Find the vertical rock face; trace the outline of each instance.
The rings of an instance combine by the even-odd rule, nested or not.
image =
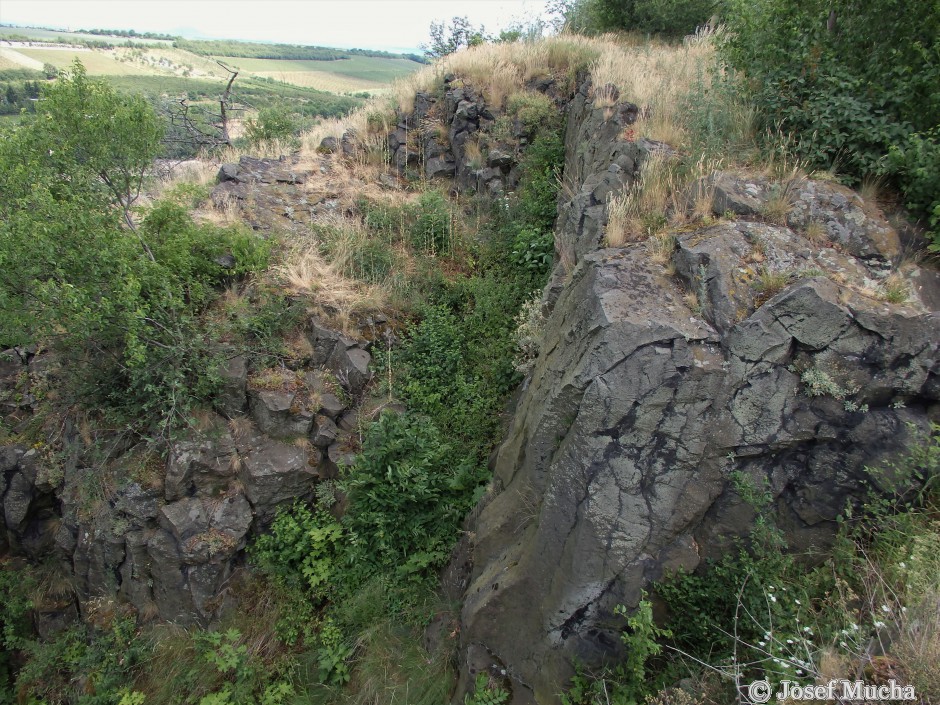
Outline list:
[[[462,614],[461,639],[462,684],[468,686],[481,668],[507,676],[515,703],[556,703],[577,662],[596,667],[619,653],[615,605],[636,606],[647,585],[678,569],[692,570],[750,531],[755,515],[728,482],[734,470],[770,487],[778,523],[793,548],[828,548],[834,535],[836,518],[848,500],[861,495],[865,466],[879,464],[940,416],[940,315],[929,312],[912,288],[907,304],[889,304],[875,296],[897,238],[879,214],[856,207],[859,197],[812,182],[800,183],[785,227],[757,222],[727,222],[678,235],[671,273],[651,259],[643,242],[619,249],[597,249],[603,233],[605,192],[623,185],[648,146],[616,141],[630,108],[591,109],[583,92],[571,107],[566,169],[574,196],[560,205],[557,240],[568,245],[577,264],[566,277],[559,268],[544,300],[552,308],[539,357],[495,461],[494,486],[470,524],[472,566]],[[740,177],[726,175],[721,188],[754,196],[758,213],[761,201]],[[807,240],[808,213],[829,234],[823,243]],[[811,384],[825,379],[825,394]],[[596,129],[605,139],[587,142]]]
[[[563,258],[569,265],[577,262],[585,254],[600,246],[607,220],[606,205],[610,194],[619,192],[635,180],[640,163],[653,144],[647,140],[633,141],[630,126],[634,124],[638,116],[638,106],[623,102],[613,107],[594,107],[590,80],[584,80],[569,106],[565,142],[565,155],[564,180],[568,189],[563,189],[559,208],[556,232]]]
[[[202,431],[193,430],[167,444],[165,462],[146,448],[124,448],[116,441],[103,462],[72,428],[66,434],[64,466],[37,450],[16,445],[0,446],[0,508],[3,512],[0,550],[23,554],[34,561],[56,557],[72,578],[79,604],[95,598],[116,599],[130,604],[144,617],[189,624],[208,624],[226,608],[228,587],[240,563],[250,534],[265,529],[279,508],[311,495],[321,478],[335,476],[337,463],[347,463],[355,429],[354,415],[347,409],[370,381],[368,343],[346,337],[311,320],[309,330],[313,352],[306,371],[291,372],[290,380],[305,380],[304,393],[252,389],[244,359],[233,356],[223,370],[224,389],[216,404],[233,422],[214,415]],[[27,353],[0,354],[0,402],[18,400],[2,407],[8,421],[27,417],[30,412],[29,376],[25,374]],[[75,604],[69,604],[67,617],[76,617]],[[29,363],[33,370],[39,369],[36,357]]]

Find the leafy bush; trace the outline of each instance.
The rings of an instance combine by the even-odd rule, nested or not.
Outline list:
[[[441,192],[434,190],[423,192],[416,203],[409,211],[411,223],[408,230],[409,242],[414,249],[437,253],[449,252],[453,242],[453,225],[451,219],[451,209],[450,202]]]
[[[232,628],[224,632],[210,631],[196,633],[195,640],[204,660],[215,669],[224,681],[219,689],[200,698],[199,705],[281,705],[294,695],[294,689],[288,681],[279,679],[270,679],[270,675],[263,670],[242,639],[242,635],[238,629]]]
[[[296,121],[293,115],[284,108],[279,106],[261,108],[256,117],[248,119],[245,123],[245,132],[249,145],[256,146],[267,142],[278,141],[285,141],[295,136],[297,128]]]
[[[530,272],[536,277],[544,277],[550,269],[554,259],[554,233],[550,231],[541,231],[531,228],[523,227],[518,230],[514,239],[512,253],[513,263],[521,270]]]
[[[543,230],[552,230],[557,212],[557,196],[559,185],[559,177],[564,161],[563,129],[546,129],[538,134],[527,150],[521,162],[522,176],[518,195],[521,214],[527,225]],[[553,128],[559,127],[556,123]]]
[[[349,508],[342,521],[349,534],[343,570],[357,587],[364,578],[379,574],[393,576],[401,583],[425,581],[433,569],[442,565],[447,559],[458,529],[480,479],[472,459],[464,457],[458,448],[446,442],[438,428],[421,416],[385,414],[366,433],[362,451],[342,485],[348,494]]]
[[[646,697],[656,690],[647,676],[650,658],[659,655],[662,650],[661,641],[672,635],[669,631],[655,626],[653,619],[652,604],[644,598],[631,615],[623,605],[616,606],[615,613],[627,619],[626,629],[621,633],[620,638],[625,647],[625,658],[623,662],[593,677],[578,670],[567,692],[562,695],[562,705],[589,705],[604,703],[631,705],[647,702]]]
[[[12,697],[15,677],[16,654],[28,645],[32,636],[31,611],[33,604],[29,594],[35,587],[35,581],[28,572],[14,570],[10,565],[0,563],[0,602],[5,606],[0,616],[0,705],[11,705],[15,702]]]
[[[485,673],[479,673],[475,679],[474,688],[474,693],[466,695],[464,701],[465,705],[504,705],[509,699],[509,692],[497,685],[491,684],[489,676]]]
[[[323,511],[313,512],[300,503],[295,503],[291,510],[278,512],[269,532],[259,536],[251,551],[252,557],[263,571],[291,588],[301,587],[314,599],[321,600],[326,598],[334,578],[337,545],[342,535],[342,530],[338,522]]]
[[[503,400],[520,378],[513,366],[515,315],[527,292],[526,288],[489,275],[456,281],[447,292],[454,299],[450,306],[441,304],[426,308],[424,318],[410,328],[397,354],[396,389],[410,407],[430,417],[441,430],[459,440],[473,457],[483,457],[496,435],[500,422],[499,416]]]
[[[102,405],[130,423],[170,422],[196,399],[211,395],[213,356],[197,318],[222,282],[265,265],[268,247],[246,231],[196,225],[182,207],[170,202],[156,205],[139,226],[130,211],[158,148],[161,128],[152,110],[142,98],[118,95],[106,84],[88,78],[78,62],[70,75],[45,88],[36,116],[0,137],[0,343],[5,347],[46,338],[78,362],[75,378],[85,403]],[[227,270],[219,257],[228,254],[235,256],[235,267]]]
[[[597,34],[614,31],[635,31],[678,37],[694,32],[698,26],[706,23],[720,8],[722,4],[719,0],[572,0],[561,3],[565,24],[573,31],[590,34]]]
[[[746,77],[746,87],[760,112],[763,127],[772,135],[792,136],[795,152],[815,167],[836,167],[856,182],[870,173],[890,176],[918,214],[930,216],[937,206],[936,195],[936,131],[940,126],[940,94],[935,90],[940,78],[940,8],[934,3],[919,4],[913,15],[901,0],[881,0],[860,4],[847,0],[789,3],[776,0],[728,0],[723,17],[729,26],[722,49],[724,60]]]
[[[118,705],[125,697],[132,697],[128,687],[132,682],[134,669],[138,667],[145,654],[145,644],[139,639],[133,619],[119,616],[113,618],[105,629],[95,630],[82,625],[69,627],[47,642],[31,641],[25,645],[28,660],[18,674],[15,689],[24,697],[32,697],[34,701],[73,703],[77,705]]]
[[[916,213],[925,213],[932,233],[932,244],[930,249],[936,252],[940,250],[940,126],[927,132],[908,135],[905,141],[891,145],[888,160],[890,170],[898,175],[902,192],[906,200],[907,207]]]
[[[558,110],[551,99],[544,94],[531,91],[520,91],[509,96],[507,103],[507,113],[519,120],[526,132],[532,134],[542,127],[557,122]]]

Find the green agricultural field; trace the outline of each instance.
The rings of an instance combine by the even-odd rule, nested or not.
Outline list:
[[[420,68],[421,64],[405,59],[394,59],[375,57],[354,56],[347,59],[333,61],[285,60],[232,57],[219,57],[227,63],[258,76],[321,90],[336,92],[351,92],[384,88],[395,80],[408,75]]]
[[[99,75],[103,76],[118,75],[153,75],[156,71],[127,62],[120,62],[105,51],[89,50],[76,47],[75,49],[50,49],[18,48],[15,52],[37,61],[41,64],[49,63],[60,69],[67,69],[77,57],[83,63],[89,75]]]
[[[0,71],[15,69],[27,68],[24,63],[20,63],[9,58],[7,49],[0,49]]]

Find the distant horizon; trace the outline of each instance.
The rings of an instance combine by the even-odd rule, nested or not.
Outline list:
[[[190,40],[221,41],[230,41],[261,44],[299,46],[343,50],[353,50],[380,51],[397,54],[423,54],[424,50],[420,47],[407,47],[390,49],[385,47],[355,46],[304,43],[263,39],[253,39],[241,37],[219,36],[206,35],[198,30],[193,30],[189,33],[182,30],[178,32],[169,31],[139,30],[135,28],[115,27],[67,27],[51,25],[23,24],[0,22],[0,28],[13,29],[36,29],[57,32],[77,34],[86,33],[90,30],[100,30],[112,32],[120,32],[135,31],[135,36],[145,40],[143,33],[150,32],[157,34]],[[118,35],[100,35],[118,38],[125,38]]]
[[[547,0],[476,0],[472,2],[449,0],[402,0],[393,4],[384,0],[272,0],[263,4],[240,0],[190,0],[184,3],[177,0],[136,0],[132,3],[120,3],[98,0],[77,3],[60,0],[3,0],[0,10],[0,25],[12,28],[29,28],[68,32],[95,29],[159,33],[193,39],[292,44],[345,50],[358,49],[396,53],[422,53],[421,45],[427,41],[431,22],[446,22],[456,16],[466,16],[475,25],[483,25],[488,32],[497,32],[518,21],[533,21],[544,13]],[[278,17],[293,18],[286,26],[279,23]],[[216,9],[225,7],[225,15],[218,15]],[[373,21],[362,22],[363,16]]]

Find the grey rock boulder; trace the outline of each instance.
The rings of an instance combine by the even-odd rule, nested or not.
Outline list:
[[[304,392],[294,392],[278,390],[251,390],[249,394],[249,407],[252,418],[263,432],[275,438],[293,438],[307,436],[313,423],[314,411],[307,407]]]
[[[234,441],[227,432],[216,438],[194,436],[173,442],[170,447],[164,481],[165,498],[169,501],[192,495],[214,495],[224,490],[235,473],[232,468],[235,449]]]
[[[266,522],[272,518],[277,507],[282,503],[309,496],[320,475],[317,468],[321,458],[318,452],[274,440],[264,439],[244,457],[239,475],[245,489],[245,494],[257,516]]]
[[[232,355],[226,359],[219,369],[219,375],[221,379],[221,388],[214,401],[215,405],[219,412],[230,418],[241,414],[247,406],[247,389],[248,373],[246,359],[241,355]]]
[[[736,259],[751,252],[748,228],[760,226],[768,241],[765,263],[805,257],[799,236],[783,228],[751,223],[740,227],[730,224],[680,237],[679,272],[706,267],[706,299],[717,314],[714,327],[688,309],[681,287],[646,256],[644,245],[585,253],[561,292],[546,324],[542,352],[524,390],[506,438],[496,454],[493,488],[470,522],[472,561],[460,621],[461,691],[472,686],[472,669],[488,668],[509,673],[514,703],[554,703],[578,661],[590,669],[624,656],[611,618],[616,605],[636,606],[646,588],[678,567],[691,570],[727,551],[733,539],[751,532],[755,515],[728,479],[731,472],[743,472],[771,488],[777,520],[792,547],[819,553],[832,546],[838,513],[865,494],[866,466],[874,466],[909,442],[911,428],[924,432],[930,424],[926,410],[936,405],[940,318],[910,305],[890,305],[820,276],[797,278],[767,300],[735,299],[733,271]],[[811,397],[803,372],[825,373],[842,392]]]
[[[337,436],[338,430],[337,426],[329,416],[320,414],[316,416],[310,438],[312,444],[319,448],[327,448],[334,442]]]
[[[456,164],[453,158],[438,157],[434,157],[427,160],[425,167],[425,176],[430,179],[437,178],[450,178],[455,174],[456,168]]]

